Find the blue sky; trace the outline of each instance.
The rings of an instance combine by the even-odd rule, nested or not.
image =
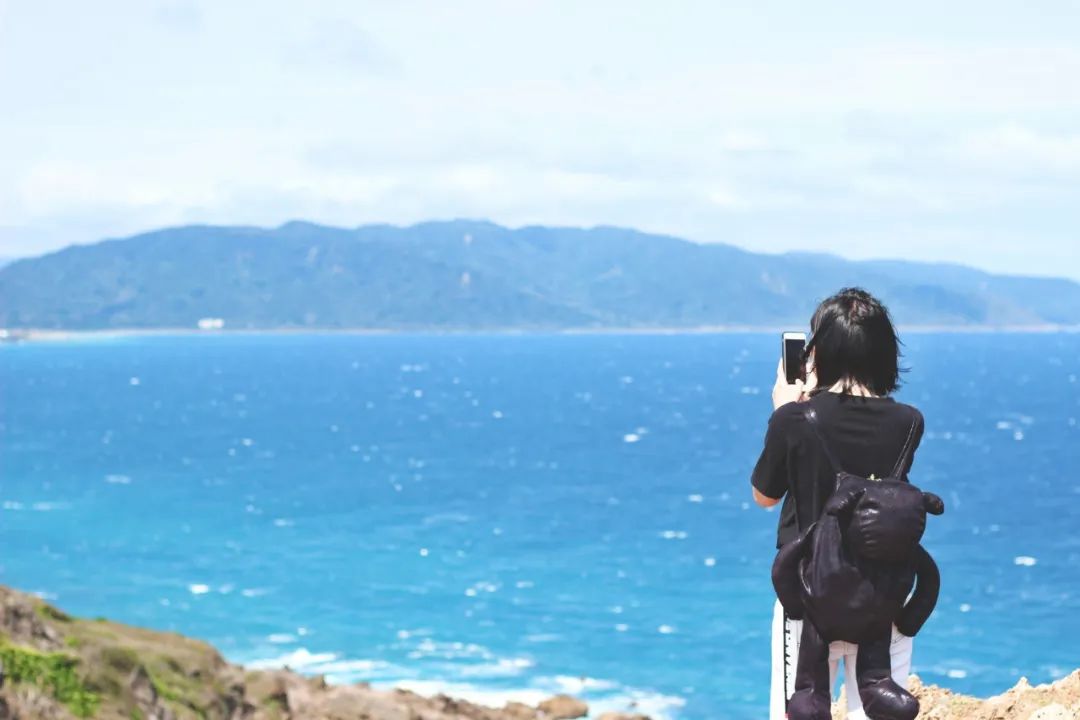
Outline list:
[[[201,222],[273,225],[294,217],[345,226],[456,217],[488,218],[507,224],[617,224],[764,251],[817,250],[853,257],[901,257],[962,262],[1005,273],[1080,275],[1080,3],[948,2],[875,3],[578,1],[316,2],[0,0],[0,255],[22,255],[166,225]]]

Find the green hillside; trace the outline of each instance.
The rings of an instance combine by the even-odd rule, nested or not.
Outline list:
[[[963,267],[894,261],[852,262],[828,255],[751,253],[725,244],[701,244],[619,228],[502,227],[488,222],[452,221],[401,227],[375,225],[345,230],[296,221],[277,228],[186,226],[75,247],[0,267],[0,326],[12,328],[72,329],[194,327],[200,318],[222,318],[227,328],[531,329],[626,327],[805,324],[816,300],[844,285],[861,284],[883,297],[901,323],[927,325],[1031,325],[1080,323],[1080,284],[1068,280],[998,276]]]

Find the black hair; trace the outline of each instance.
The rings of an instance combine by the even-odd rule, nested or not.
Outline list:
[[[811,320],[812,335],[806,346],[806,358],[813,351],[818,391],[825,390],[840,382],[845,393],[858,383],[876,395],[886,396],[898,388],[902,369],[899,365],[901,344],[886,306],[862,288],[853,287],[843,289],[820,303]]]

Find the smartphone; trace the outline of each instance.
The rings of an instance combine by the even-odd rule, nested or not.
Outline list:
[[[783,332],[782,337],[782,354],[784,371],[788,384],[794,384],[797,379],[803,379],[804,370],[803,355],[806,344],[806,334],[802,332]]]

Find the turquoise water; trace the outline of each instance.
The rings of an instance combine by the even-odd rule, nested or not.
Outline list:
[[[661,719],[761,718],[766,708],[771,564],[776,515],[749,505],[748,475],[761,444],[779,342],[772,334],[660,336],[418,336],[294,335],[122,338],[0,346],[0,582],[42,594],[68,610],[206,638],[235,661],[288,665],[338,681],[360,680],[453,692],[495,703],[565,690],[586,697],[599,709],[636,707]],[[913,335],[906,337],[909,373],[900,397],[924,410],[928,429],[911,477],[947,500],[947,515],[932,519],[925,542],[943,567],[944,587],[938,610],[916,642],[914,669],[927,680],[967,692],[994,694],[1023,676],[1047,682],[1080,665],[1080,469],[1080,335]]]

